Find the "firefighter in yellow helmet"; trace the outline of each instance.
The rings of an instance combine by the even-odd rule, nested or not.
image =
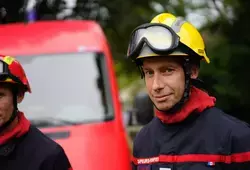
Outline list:
[[[202,83],[198,80],[200,64],[200,60],[210,64],[210,60],[207,56],[203,39],[198,30],[190,23],[180,17],[177,17],[169,13],[163,13],[154,17],[151,22],[139,26],[133,30],[130,40],[127,52],[127,57],[136,63],[145,81],[146,88],[155,108],[155,116],[150,123],[143,127],[136,137],[134,141],[132,165],[133,169],[158,170],[196,170],[217,169],[225,170],[231,167],[231,170],[242,169],[250,169],[250,128],[243,122],[223,113],[222,111],[215,107],[215,98],[206,93],[201,87]]]

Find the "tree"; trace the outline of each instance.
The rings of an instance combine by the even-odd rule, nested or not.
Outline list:
[[[248,7],[250,3],[247,1],[242,0],[236,1],[225,0],[221,1],[224,5],[220,11],[220,17],[216,20],[204,26],[204,30],[207,32],[208,48],[209,55],[212,56],[212,66],[207,66],[204,68],[203,77],[207,82],[211,82],[210,89],[214,95],[218,98],[218,105],[228,113],[246,121],[250,123],[250,116],[247,114],[250,108],[250,94],[249,90],[250,80],[250,76],[248,76],[250,69],[248,65],[250,61],[250,31],[249,33],[250,26],[248,21],[250,14]]]

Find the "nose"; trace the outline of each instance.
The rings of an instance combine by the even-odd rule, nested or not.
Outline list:
[[[155,91],[159,91],[164,88],[164,83],[161,76],[159,74],[155,74],[153,81],[152,89]]]

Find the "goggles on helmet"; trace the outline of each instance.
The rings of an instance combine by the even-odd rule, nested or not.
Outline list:
[[[131,35],[131,37],[129,45],[127,52],[127,57],[130,58],[134,61],[136,60],[140,53],[144,45],[147,45],[154,53],[162,55],[167,55],[177,50],[191,55],[196,55],[192,50],[180,42],[180,37],[176,34],[172,28],[166,25],[158,23],[148,23],[140,26],[134,29]]]
[[[4,81],[8,82],[6,80],[9,78],[13,80],[15,82],[21,85],[23,84],[19,78],[13,75],[10,71],[8,67],[8,64],[1,60],[0,61],[0,81]]]

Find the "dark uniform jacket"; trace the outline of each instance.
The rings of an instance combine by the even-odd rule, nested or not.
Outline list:
[[[46,136],[35,127],[30,125],[29,121],[24,117],[23,113],[19,112],[18,115],[19,121],[17,126],[11,131],[4,134],[0,137],[0,170],[72,170],[70,163],[62,147],[51,139]]]
[[[159,111],[155,112],[157,116],[138,133],[134,141],[133,157],[132,162],[133,170],[218,170],[250,170],[250,129],[248,124],[224,113],[214,106],[214,99],[199,89],[193,88],[189,101],[185,105],[182,110],[174,115],[168,115]]]

